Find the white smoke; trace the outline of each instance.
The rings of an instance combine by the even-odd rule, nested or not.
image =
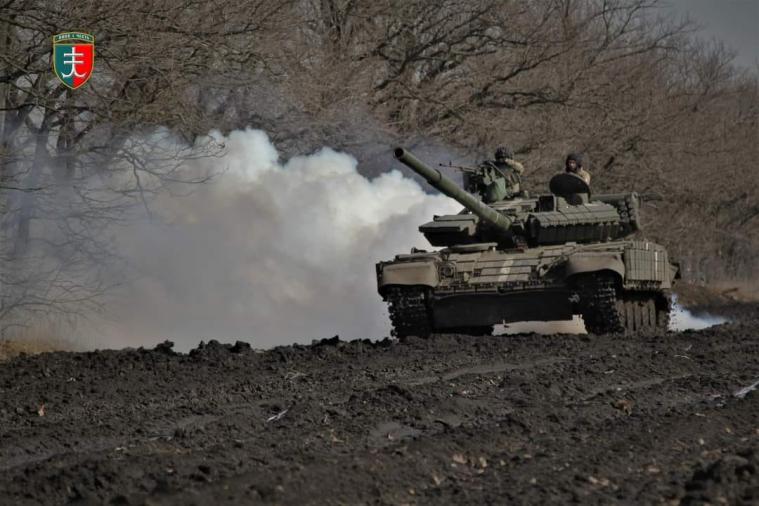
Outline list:
[[[376,291],[374,263],[408,251],[412,247],[430,247],[417,228],[434,214],[456,213],[461,207],[446,197],[426,194],[418,184],[394,170],[370,180],[358,173],[354,157],[325,148],[309,156],[298,156],[284,163],[264,132],[249,129],[224,136],[214,132],[210,136],[227,147],[219,158],[200,158],[186,163],[182,171],[205,174],[215,167],[226,171],[214,182],[200,186],[189,197],[160,196],[152,205],[153,222],[133,224],[117,235],[120,252],[139,275],[114,295],[107,314],[108,324],[98,326],[96,344],[114,346],[151,344],[167,338],[173,340],[181,350],[196,345],[200,339],[247,340],[257,348],[340,335],[344,338],[381,338],[389,333],[387,310]]]
[[[677,296],[673,294],[673,301],[671,313],[670,329],[675,331],[692,330],[698,330],[725,323],[729,320],[719,316],[705,314],[695,315],[687,309],[683,307],[678,303]]]

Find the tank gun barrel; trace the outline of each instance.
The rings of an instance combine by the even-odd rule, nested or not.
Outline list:
[[[439,170],[429,167],[403,148],[399,147],[394,150],[395,158],[421,176],[432,186],[447,196],[455,200],[483,220],[508,233],[513,220],[490,207],[471,194],[460,188],[454,181],[442,174]]]

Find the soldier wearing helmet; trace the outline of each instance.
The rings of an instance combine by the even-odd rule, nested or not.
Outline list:
[[[519,177],[524,171],[524,166],[519,162],[514,159],[513,151],[508,147],[503,146],[496,149],[495,154],[495,159],[493,163],[499,168],[505,171],[509,170],[514,172]]]
[[[507,147],[499,147],[495,153],[495,159],[482,162],[476,169],[467,169],[464,173],[464,186],[467,191],[480,194],[483,202],[490,203],[505,199],[509,199],[519,196],[526,196],[526,192],[521,191],[521,175],[524,171],[522,164],[513,159],[513,152]]]
[[[583,168],[583,158],[581,154],[577,153],[570,153],[567,157],[565,163],[565,171],[576,175],[585,181],[588,186],[590,186],[591,177],[590,173]]]
[[[497,148],[494,154],[494,160],[485,162],[483,166],[485,170],[491,169],[494,174],[494,179],[498,179],[503,188],[499,193],[498,199],[511,198],[522,194],[521,185],[521,176],[524,172],[524,168],[522,164],[514,159],[513,151],[508,146],[502,146]]]

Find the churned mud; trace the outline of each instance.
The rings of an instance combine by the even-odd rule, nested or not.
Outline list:
[[[635,337],[579,335],[472,337],[451,335],[383,342],[326,340],[310,346],[289,346],[261,352],[244,345],[203,344],[188,354],[175,354],[167,343],[154,349],[45,354],[19,357],[0,364],[0,496],[2,504],[476,504],[610,504],[756,504],[759,500],[759,317],[756,306],[747,305],[733,311],[733,322],[704,330]]]

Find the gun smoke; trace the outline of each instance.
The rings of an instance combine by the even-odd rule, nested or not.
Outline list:
[[[105,322],[97,326],[97,344],[118,345],[149,345],[164,339],[173,339],[181,349],[193,346],[201,339],[248,340],[257,348],[334,336],[382,338],[390,333],[387,310],[376,291],[373,263],[413,247],[430,247],[416,228],[434,214],[457,212],[460,206],[448,198],[425,193],[419,184],[393,169],[371,180],[358,173],[356,160],[350,155],[325,148],[309,156],[297,156],[283,163],[265,132],[249,129],[224,136],[213,132],[211,136],[226,147],[222,156],[185,161],[184,172],[206,173],[220,167],[225,171],[215,181],[196,187],[190,196],[174,197],[164,193],[151,203],[152,221],[131,224],[117,235],[118,249],[136,275],[112,296]]]

